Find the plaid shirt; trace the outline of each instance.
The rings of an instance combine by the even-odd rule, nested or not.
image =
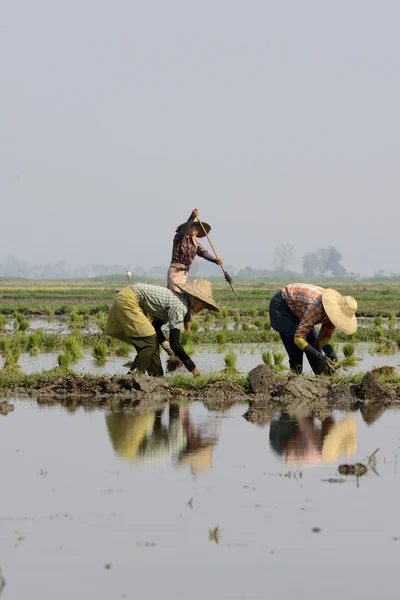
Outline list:
[[[294,283],[289,285],[282,289],[282,294],[291,311],[301,320],[294,336],[305,339],[311,330],[318,324],[322,324],[318,337],[319,340],[330,340],[334,331],[335,327],[329,320],[323,307],[322,300],[322,293],[325,289],[323,288],[309,284]]]
[[[189,269],[196,255],[202,257],[211,262],[215,262],[214,257],[205,250],[198,241],[196,238],[186,234],[193,223],[195,217],[191,215],[185,225],[181,230],[176,233],[173,242],[173,246],[171,264],[181,264],[185,266]]]
[[[176,329],[182,330],[184,319],[188,311],[188,297],[184,294],[179,294],[164,287],[150,284],[139,283],[131,286],[138,299],[140,307],[148,318],[151,320],[157,319],[169,324],[169,330]]]

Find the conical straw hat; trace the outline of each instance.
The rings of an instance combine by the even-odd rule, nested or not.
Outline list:
[[[323,442],[322,453],[322,459],[326,462],[333,462],[338,459],[341,455],[345,455],[349,456],[355,453],[357,449],[356,433],[357,429],[357,424],[355,419],[351,417],[346,419],[341,422],[334,425],[326,436]]]
[[[201,221],[201,223],[205,229],[206,233],[204,232],[203,228],[201,227],[197,218],[196,217],[192,223],[192,225],[198,225],[198,231],[197,238],[201,238],[205,237],[205,235],[209,233],[211,229],[211,226],[207,223],[203,221]],[[177,227],[176,232],[180,232],[184,227],[186,227],[187,223],[182,223]]]
[[[211,282],[205,279],[199,279],[183,284],[176,283],[176,285],[186,293],[206,302],[208,310],[218,311],[220,310],[218,306],[214,300],[212,296],[212,286]]]
[[[340,293],[333,289],[328,288],[322,292],[322,303],[325,311],[329,319],[336,328],[343,333],[349,335],[354,333],[357,329],[357,320],[355,314],[358,307],[357,301],[352,296],[342,296]]]
[[[211,442],[211,444],[188,453],[183,456],[179,459],[180,464],[184,464],[190,466],[192,474],[196,474],[200,472],[205,472],[209,470],[212,465],[212,460],[213,452],[215,444]]]

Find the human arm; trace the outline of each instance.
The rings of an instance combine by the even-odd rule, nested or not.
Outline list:
[[[182,346],[180,342],[180,330],[175,328],[170,330],[170,345],[173,352],[182,362],[188,371],[192,372],[194,376],[200,375],[200,373],[195,364],[187,354]]]
[[[335,329],[335,326],[328,320],[323,323],[316,342],[316,345],[321,348],[326,355],[334,362],[338,360],[338,358],[330,342],[332,336]]]
[[[188,219],[182,228],[176,235],[177,236],[181,238],[188,234],[189,229],[198,215],[198,210],[196,207],[191,213]]]
[[[197,249],[197,255],[201,257],[210,262],[221,265],[222,263],[222,259],[218,257],[218,258],[213,257],[210,253],[201,246],[201,244],[198,244]]]
[[[152,322],[152,324],[156,332],[158,342],[170,357],[174,356],[174,353],[171,348],[170,344],[163,333],[161,328],[164,323],[160,320],[157,319]]]

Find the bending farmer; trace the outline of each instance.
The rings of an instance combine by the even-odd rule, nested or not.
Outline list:
[[[207,279],[199,279],[185,285],[180,285],[180,295],[161,286],[139,283],[123,288],[118,294],[111,308],[106,327],[106,334],[119,340],[131,344],[135,347],[137,354],[131,369],[157,376],[163,376],[163,369],[161,363],[159,345],[171,356],[176,355],[195,377],[201,374],[194,363],[186,353],[180,342],[180,332],[183,328],[184,319],[188,312],[198,313],[204,308],[216,311],[220,310],[212,297],[212,285]],[[166,322],[169,326],[170,334],[169,343],[160,329]]]
[[[180,286],[186,284],[188,280],[189,269],[196,256],[199,256],[210,262],[218,264],[222,264],[222,259],[215,258],[202,247],[197,238],[205,237],[205,233],[197,220],[198,214],[198,210],[194,209],[186,223],[180,224],[176,230],[173,245],[171,263],[168,272],[168,280],[167,287],[171,290],[180,293],[181,291]],[[185,321],[185,329],[190,331],[190,314]],[[208,235],[211,228],[209,224],[203,222],[202,224]]]
[[[352,296],[344,296],[332,289],[326,289],[309,284],[299,283],[293,283],[285,287],[274,295],[270,303],[269,310],[271,325],[280,335],[289,357],[290,369],[301,374],[303,367],[303,352],[305,353],[312,369],[317,374],[331,374],[334,370],[334,362],[337,358],[330,341],[335,328],[346,334],[353,334],[357,328],[357,322],[355,314],[357,307],[357,301]],[[316,333],[315,328],[317,324],[321,324],[320,333]]]

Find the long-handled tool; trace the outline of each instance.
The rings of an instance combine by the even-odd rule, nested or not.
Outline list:
[[[197,216],[197,220],[201,227],[208,240],[209,243],[214,253],[216,258],[219,259],[219,257],[211,241],[209,236],[200,219]],[[225,279],[229,284],[235,296],[237,295],[236,292],[233,287],[232,283],[232,279],[228,272],[225,270],[222,264],[220,264],[220,266],[224,274]]]

